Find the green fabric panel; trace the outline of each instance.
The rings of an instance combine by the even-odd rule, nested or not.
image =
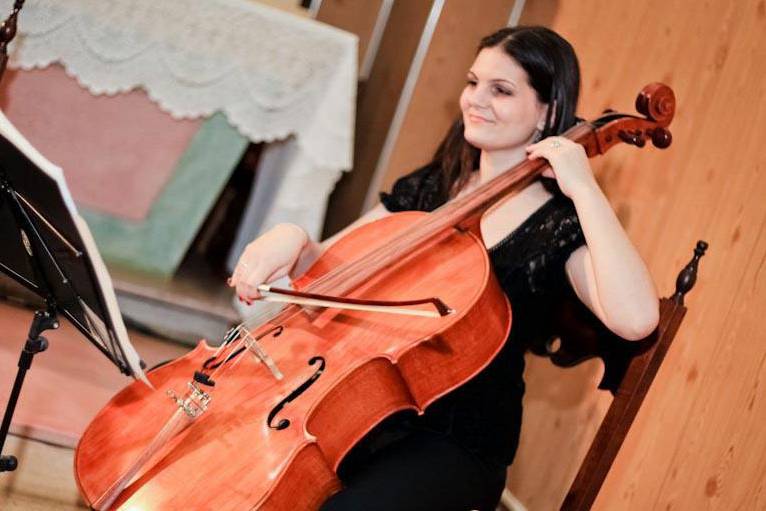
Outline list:
[[[172,276],[247,146],[249,141],[227,122],[223,114],[218,113],[203,123],[179,161],[169,182],[153,205],[149,214],[143,222],[135,223],[79,207],[80,214],[86,221],[106,262],[127,268],[167,278]]]

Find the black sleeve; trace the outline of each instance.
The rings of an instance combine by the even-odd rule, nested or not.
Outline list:
[[[399,178],[394,184],[390,193],[380,192],[380,201],[389,212],[410,211],[414,210],[421,211],[432,211],[447,201],[447,197],[441,184],[441,176],[440,169],[435,164],[429,164]]]
[[[553,199],[558,205],[544,220],[538,233],[541,238],[538,251],[527,261],[526,268],[529,287],[534,294],[557,295],[560,291],[569,287],[565,266],[568,259],[574,251],[585,244],[585,238],[573,203],[561,193]]]
[[[557,194],[517,228],[493,255],[495,270],[512,303],[516,300],[522,301],[555,298],[559,291],[568,286],[565,268],[566,262],[574,251],[585,243],[585,238],[573,203],[562,194]]]
[[[573,204],[562,195],[557,195],[545,216],[520,235],[526,238],[525,245],[515,252],[514,263],[500,277],[501,283],[508,294],[514,310],[514,323],[512,333],[525,346],[541,351],[550,338],[559,334],[558,315],[563,302],[576,296],[569,283],[565,268],[566,262],[572,253],[586,242]]]

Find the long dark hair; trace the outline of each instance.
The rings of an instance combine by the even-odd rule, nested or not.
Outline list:
[[[580,77],[578,60],[572,47],[567,41],[555,32],[542,26],[519,26],[503,28],[483,38],[478,45],[477,53],[486,48],[500,47],[524,69],[528,76],[530,85],[536,92],[539,101],[549,105],[545,123],[540,138],[562,133],[576,123],[575,112],[579,95]],[[478,167],[480,151],[465,140],[463,120],[461,115],[453,124],[435,153],[431,164],[441,168],[443,189],[447,196],[455,195],[468,181],[472,172]]]

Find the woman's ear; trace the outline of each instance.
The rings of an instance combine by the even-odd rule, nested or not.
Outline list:
[[[544,104],[544,108],[543,108],[537,125],[537,129],[542,132],[547,125],[551,126],[555,124],[556,120],[556,100],[554,100],[549,104]]]

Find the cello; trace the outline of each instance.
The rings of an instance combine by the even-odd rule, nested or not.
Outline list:
[[[544,160],[524,162],[431,213],[411,212],[397,213],[358,228],[331,245],[294,285],[297,291],[271,290],[293,297],[311,308],[293,304],[250,324],[232,328],[216,350],[202,341],[192,352],[147,374],[154,390],[136,381],[118,393],[95,417],[82,436],[75,454],[75,477],[83,498],[95,509],[255,509],[264,510],[315,509],[341,486],[336,471],[345,454],[372,428],[393,413],[409,409],[422,413],[430,404],[481,371],[501,349],[511,326],[511,307],[493,275],[483,243],[477,234],[480,217],[496,201],[526,187],[548,166]],[[658,148],[668,147],[672,139],[667,127],[674,116],[675,98],[670,88],[657,82],[642,89],[635,106],[644,117],[609,112],[595,121],[578,123],[563,135],[583,145],[590,158],[621,142],[643,147],[648,139]],[[409,315],[384,314],[387,307]],[[412,301],[413,294],[430,298]]]

